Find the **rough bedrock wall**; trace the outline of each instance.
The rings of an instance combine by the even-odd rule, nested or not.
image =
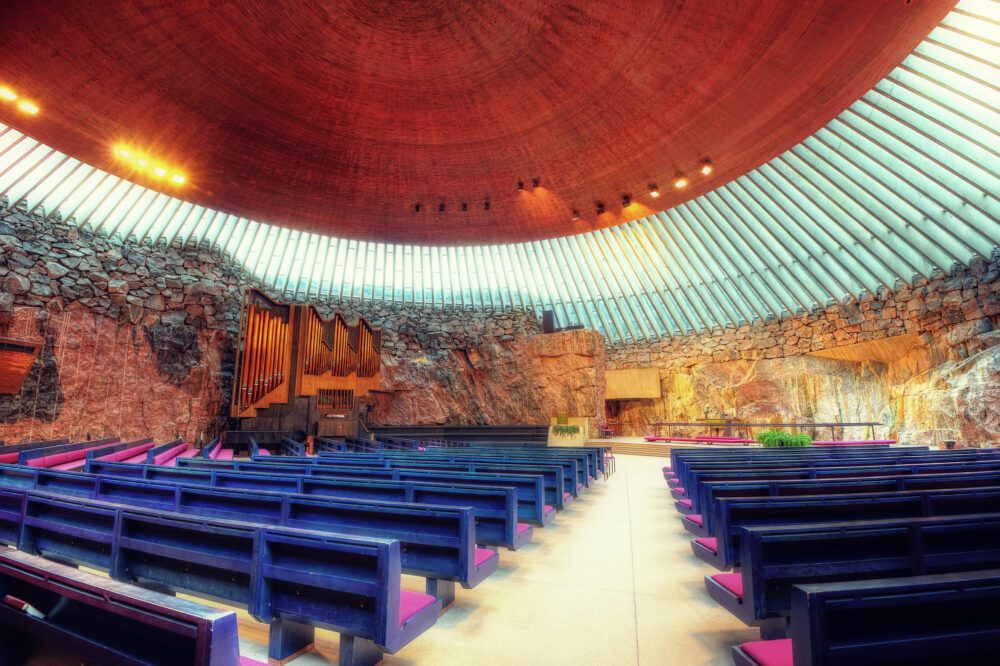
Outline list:
[[[1000,324],[1000,263],[996,251],[991,261],[977,259],[951,275],[938,274],[892,292],[885,290],[856,302],[789,319],[728,329],[721,333],[683,336],[661,341],[617,346],[608,349],[608,368],[659,367],[663,399],[622,402],[616,415],[624,420],[628,434],[648,434],[654,421],[685,421],[708,415],[728,415],[748,421],[796,420],[879,421],[886,424],[877,434],[890,434],[911,443],[932,443],[950,437],[970,443],[1000,442]],[[804,354],[886,339],[907,347],[885,362],[827,359]],[[866,432],[848,429],[842,436],[863,437]],[[815,433],[827,438],[829,430]]]
[[[260,285],[225,259],[205,250],[128,242],[25,212],[22,204],[0,214],[0,331],[47,342],[19,395],[0,397],[0,441],[17,442],[53,436],[81,437],[107,435],[199,438],[223,430],[229,406],[241,287]],[[374,417],[387,423],[540,423],[559,411],[596,416],[603,408],[603,341],[594,334],[542,335],[534,312],[521,310],[476,310],[332,301],[317,304],[327,317],[338,307],[352,322],[359,314],[384,330],[382,390],[371,399],[378,406]]]
[[[60,436],[75,438],[115,434],[127,438],[149,435],[163,441],[179,435],[191,441],[222,429],[232,381],[233,340],[238,324],[240,286],[248,280],[226,262],[204,251],[124,242],[36,215],[27,215],[22,206],[0,215],[0,328],[13,336],[45,340],[45,346],[18,396],[0,396],[0,439],[11,442]]]
[[[567,331],[543,335],[535,312],[522,310],[478,310],[405,306],[380,303],[325,302],[317,305],[326,317],[336,308],[344,312],[349,321],[361,315],[383,331],[383,360],[380,390],[369,397],[374,406],[373,421],[379,424],[495,424],[546,423],[549,417],[565,410],[574,416],[603,417],[605,350],[603,337],[592,331]]]

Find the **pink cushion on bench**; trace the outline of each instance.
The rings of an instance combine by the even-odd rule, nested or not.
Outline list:
[[[19,452],[14,452],[12,453],[8,453],[0,454],[0,463],[16,463],[19,456]]]
[[[845,440],[841,441],[825,440],[811,442],[815,446],[848,446],[871,445],[888,445],[895,444],[897,440]]]
[[[718,547],[717,538],[713,537],[702,537],[694,539],[694,542],[710,550],[714,553],[718,554]]]
[[[577,484],[577,488],[578,490],[584,488],[584,484],[579,482]]]
[[[677,486],[672,489],[672,491],[681,494],[686,494],[686,488],[681,486]]]
[[[688,508],[692,508],[693,504],[693,500],[689,499],[682,499],[678,501],[678,503]]]
[[[691,514],[683,517],[684,520],[687,520],[699,526],[703,526],[703,518],[701,514]]]
[[[188,458],[195,457],[199,452],[199,450],[194,448],[189,448],[181,453],[181,454],[176,457],[181,458]]]
[[[146,451],[120,461],[124,463],[139,464],[144,463],[147,457]]]
[[[269,456],[272,454],[269,450],[261,448],[258,448],[258,455],[265,456]]]
[[[494,551],[487,549],[476,548],[475,557],[475,565],[477,568],[480,566],[492,557],[499,555]]]
[[[234,456],[234,449],[222,449],[216,458],[218,460],[228,461],[233,460]]]
[[[249,658],[244,656],[240,656],[239,661],[239,666],[267,666],[267,664]]]
[[[527,531],[531,529],[531,525],[526,523],[517,523],[516,528],[516,534],[522,534]]]
[[[182,452],[187,449],[187,444],[182,443],[174,446],[154,456],[151,462],[156,465],[161,465],[166,464],[175,459]]]
[[[563,501],[565,502],[570,500],[572,496],[570,492],[564,492],[563,495]]]
[[[711,579],[726,589],[736,597],[742,601],[743,597],[743,579],[741,573],[719,573],[711,576]]]
[[[761,666],[793,666],[792,639],[778,639],[777,640],[755,641],[742,644],[740,648],[750,657]]]
[[[546,515],[551,513],[556,509],[550,505],[544,505],[544,507],[543,511]]]
[[[401,590],[400,595],[399,613],[400,615],[400,627],[404,626],[407,620],[418,612],[434,603],[435,599],[432,595]]]

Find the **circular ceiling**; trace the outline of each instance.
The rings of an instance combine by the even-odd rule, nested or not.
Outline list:
[[[758,166],[809,135],[862,95],[904,57],[956,3],[949,1],[758,0],[754,2],[631,0],[599,2],[524,0],[300,0],[294,3],[254,0],[35,2],[7,0],[0,9],[0,37],[5,53],[0,80],[36,102],[42,111],[32,117],[0,104],[0,120],[74,157],[201,205],[255,219],[337,236],[404,243],[440,245],[523,241],[589,231],[648,215],[714,188]],[[134,146],[185,172],[184,185],[158,184],[115,159],[114,145]],[[671,186],[678,174],[686,174],[690,184],[681,191]],[[710,176],[698,172],[705,158],[715,165]],[[659,185],[661,197],[649,196],[650,184]]]

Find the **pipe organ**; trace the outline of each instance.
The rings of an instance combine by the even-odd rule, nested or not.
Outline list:
[[[244,292],[231,415],[238,418],[281,416],[300,398],[315,398],[315,408],[324,413],[333,411],[346,412],[353,410],[355,398],[379,387],[381,361],[381,332],[363,319],[351,326],[339,311],[328,320],[324,319],[313,305],[279,304],[254,288]]]

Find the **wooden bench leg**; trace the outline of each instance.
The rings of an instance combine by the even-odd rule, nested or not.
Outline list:
[[[456,597],[454,581],[445,581],[437,579],[429,578],[426,579],[425,590],[426,594],[431,595],[438,599],[442,600],[442,609],[446,608],[454,602]]]
[[[338,666],[374,666],[383,660],[383,652],[370,640],[341,633],[339,651]]]
[[[291,660],[313,649],[315,631],[313,626],[279,619],[269,624],[268,663],[274,666],[281,666]]]
[[[760,621],[759,626],[762,640],[769,640],[784,639],[789,637],[788,623],[786,618],[774,618]]]

